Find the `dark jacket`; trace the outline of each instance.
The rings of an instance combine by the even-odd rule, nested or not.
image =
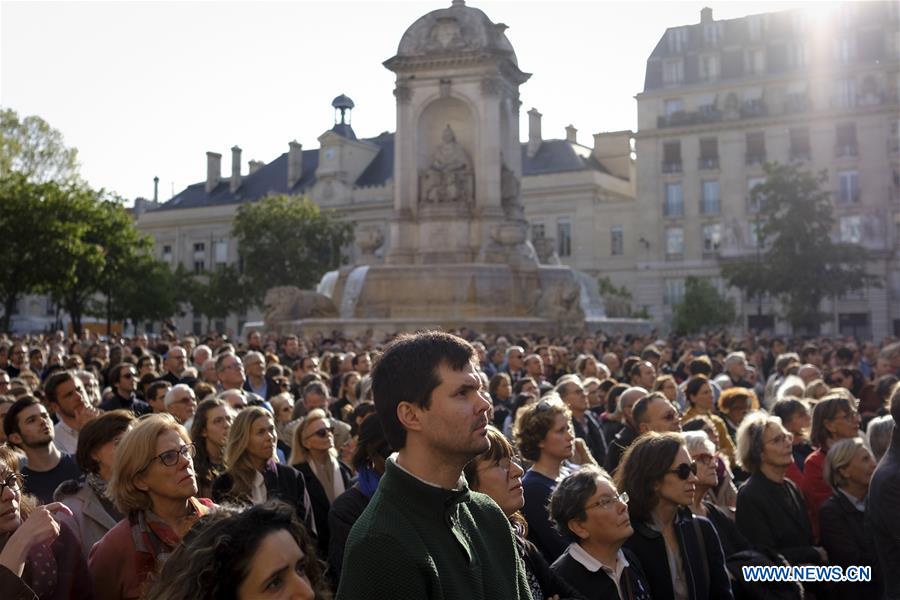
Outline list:
[[[771,481],[761,473],[754,473],[738,491],[736,511],[736,520],[739,530],[756,549],[764,549],[782,554],[791,565],[812,564],[821,564],[821,556],[814,547],[814,540],[811,526],[803,497],[796,485],[786,478],[782,484]]]
[[[331,506],[323,486],[307,463],[299,463],[292,466],[303,476],[310,500],[316,525],[319,555],[324,558],[329,556],[328,551],[330,537],[328,516]],[[348,466],[339,461],[339,467],[345,490],[350,489],[352,482],[352,473]]]
[[[328,521],[329,539],[328,554],[321,558],[327,558],[329,566],[329,571],[332,581],[338,584],[342,567],[344,549],[352,527],[364,511],[370,500],[360,489],[358,485],[355,484],[335,499],[328,514]]]
[[[549,498],[556,486],[557,482],[530,468],[523,476],[522,481],[524,496],[524,504],[522,512],[528,524],[528,538],[538,549],[548,563],[553,563],[565,550],[568,543],[551,522],[547,509]]]
[[[693,516],[688,510],[682,509],[676,514],[675,529],[682,558],[689,598],[693,600],[721,600],[733,598],[730,582],[726,568],[722,548],[715,529],[707,518]],[[653,598],[673,598],[671,575],[663,535],[642,521],[634,525],[634,534],[626,541],[625,546],[634,553],[643,569]],[[702,535],[702,541],[697,534],[698,528]]]
[[[638,436],[637,432],[628,425],[625,425],[614,437],[608,448],[604,465],[607,472],[613,474],[617,468],[624,452]]]
[[[552,570],[550,566],[535,545],[516,533],[516,540],[524,565],[533,600],[547,599],[557,595],[562,600],[577,600],[581,597],[577,590],[561,576]]]
[[[594,414],[587,410],[584,415],[585,421],[585,425],[573,417],[572,420],[575,436],[584,440],[587,446],[597,463],[601,465],[605,464],[607,448],[607,441],[598,421]]]
[[[827,551],[830,564],[840,566],[845,568],[852,565],[872,566],[872,582],[848,583],[837,583],[832,593],[833,600],[853,600],[857,598],[879,598],[881,591],[881,579],[873,546],[872,536],[865,530],[865,514],[856,508],[843,493],[837,492],[822,505],[819,512],[821,544]]]
[[[104,411],[110,411],[120,409],[126,409],[131,411],[135,416],[139,417],[143,415],[152,413],[152,409],[149,404],[137,398],[136,394],[133,391],[128,398],[124,397],[115,392],[105,401],[100,404],[99,408]]]
[[[271,461],[263,473],[264,481],[269,501],[276,498],[296,508],[298,518],[309,527],[314,516],[312,510],[304,479],[294,468]],[[212,487],[213,500],[218,504],[227,501],[246,502],[246,499],[232,497],[230,492],[233,482],[230,474],[226,472],[214,481]]]
[[[874,547],[884,579],[884,597],[893,600],[900,599],[900,509],[900,435],[900,431],[895,423],[890,447],[879,463],[871,480],[868,495],[866,522],[874,541]]]
[[[752,549],[750,543],[746,538],[739,530],[734,520],[730,517],[728,513],[717,505],[707,500],[704,505],[707,510],[707,517],[715,528],[720,540],[725,558],[740,552]]]
[[[551,567],[553,572],[577,590],[577,597],[581,600],[599,600],[616,599],[620,598],[616,585],[607,573],[602,571],[592,572],[570,555],[568,551],[555,561]],[[630,550],[622,548],[629,565],[623,572],[624,583],[621,579],[625,600],[651,600],[649,585],[637,558]]]

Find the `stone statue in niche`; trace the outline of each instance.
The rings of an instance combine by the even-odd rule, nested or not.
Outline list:
[[[519,202],[520,183],[514,172],[507,167],[505,163],[501,163],[501,204],[506,218],[513,220],[524,219],[524,211],[520,201]]]
[[[474,180],[472,167],[466,152],[458,142],[451,127],[447,125],[442,134],[442,143],[435,149],[431,163],[420,177],[420,202],[436,204],[451,203],[468,203],[472,200],[474,185]]]

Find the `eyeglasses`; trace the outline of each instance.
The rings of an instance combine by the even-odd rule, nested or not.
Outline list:
[[[122,378],[125,379],[132,379],[135,377],[135,373],[131,372],[122,373]]]
[[[604,497],[596,502],[584,507],[584,511],[599,507],[605,509],[610,508],[617,501],[627,505],[629,501],[629,495],[624,491],[623,493]]]
[[[23,489],[24,481],[24,477],[17,473],[12,473],[7,476],[5,480],[0,480],[0,497],[6,488],[8,488],[13,492],[17,492]]]
[[[792,442],[794,437],[792,433],[784,433],[775,436],[765,443],[773,443],[777,445],[780,445],[786,442]]]
[[[676,474],[679,479],[686,480],[692,475],[696,476],[697,472],[697,462],[692,462],[690,463],[681,463],[677,468],[666,471],[668,473]]]
[[[333,434],[335,430],[333,426],[329,426],[320,429],[308,435],[307,439],[314,436],[325,438],[330,434]]]
[[[175,466],[179,461],[180,457],[190,460],[194,458],[196,454],[196,446],[193,443],[184,445],[180,448],[166,451],[158,455],[149,461],[146,466],[142,468],[139,472],[146,470],[157,458],[164,466],[169,467]]]

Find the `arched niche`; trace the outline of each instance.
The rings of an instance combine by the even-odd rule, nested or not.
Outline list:
[[[471,107],[461,99],[450,97],[443,97],[431,101],[420,113],[417,128],[417,148],[416,159],[419,187],[417,194],[420,204],[439,205],[470,205],[474,202],[475,188],[474,181],[477,174],[477,148],[475,114]],[[461,148],[467,167],[459,170],[451,169],[446,172],[434,167],[444,158],[451,157],[457,159]],[[454,152],[447,152],[447,146],[454,146]]]

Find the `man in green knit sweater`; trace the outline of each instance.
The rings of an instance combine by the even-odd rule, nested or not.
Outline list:
[[[387,460],[386,469],[372,500],[354,525],[347,542],[337,598],[341,600],[530,600],[524,567],[516,547],[508,519],[489,496],[470,491],[462,475],[463,466],[490,447],[486,432],[490,402],[475,367],[476,354],[472,346],[462,339],[439,331],[400,336],[389,346],[372,371],[372,384],[377,413],[390,445],[399,452]]]

